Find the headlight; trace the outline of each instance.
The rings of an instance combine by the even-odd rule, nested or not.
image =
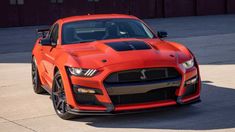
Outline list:
[[[194,59],[192,59],[183,63],[182,64],[185,69],[189,69],[193,67],[194,65]]]
[[[94,76],[97,72],[97,70],[95,69],[88,69],[78,68],[68,67],[68,69],[70,73],[71,74],[77,76],[86,77],[90,77]]]

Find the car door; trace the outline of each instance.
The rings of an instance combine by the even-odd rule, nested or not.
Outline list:
[[[55,60],[56,51],[57,47],[57,43],[58,37],[59,26],[58,24],[54,24],[51,28],[48,36],[49,37],[51,41],[51,45],[49,46],[42,46],[42,50],[41,50],[43,57],[43,63],[42,61],[45,70],[44,77],[44,78],[46,81],[48,86],[50,87],[52,86],[53,78],[53,72]]]

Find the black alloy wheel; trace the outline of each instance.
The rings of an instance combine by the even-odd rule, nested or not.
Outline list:
[[[54,77],[53,85],[52,90],[51,98],[53,103],[54,108],[56,112],[59,117],[66,120],[71,119],[75,117],[75,115],[69,113],[68,110],[68,105],[66,101],[66,99],[63,83],[62,78],[59,72],[57,72]]]

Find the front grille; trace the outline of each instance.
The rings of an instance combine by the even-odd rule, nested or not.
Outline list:
[[[118,72],[113,73],[105,79],[104,83],[110,84],[111,83],[126,83],[135,82],[152,81],[161,80],[170,79],[179,78],[180,76],[178,72],[173,68],[151,68],[147,69],[142,69],[130,70]]]
[[[146,93],[135,94],[121,95],[114,95],[110,96],[111,100],[114,105],[132,104],[142,103],[158,101],[169,100],[174,100],[176,97],[175,93],[176,89],[175,87],[170,87],[168,88],[163,88],[150,91]]]
[[[179,86],[181,81],[181,77],[177,70],[173,68],[147,68],[145,69],[140,69],[130,70],[118,72],[113,73],[107,77],[104,81],[104,84],[109,94],[111,100],[114,105],[131,104],[135,104],[142,103],[159,101],[168,100],[173,100],[177,99],[175,94],[176,90]]]

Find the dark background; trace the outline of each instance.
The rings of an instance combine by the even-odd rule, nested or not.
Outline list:
[[[158,18],[167,17],[190,16],[205,15],[226,14],[235,13],[235,0],[1,0],[0,5],[0,27],[26,26],[37,25],[44,25],[51,24],[59,18],[76,15],[96,14],[109,13],[116,13],[129,14],[134,15],[141,18]]]

